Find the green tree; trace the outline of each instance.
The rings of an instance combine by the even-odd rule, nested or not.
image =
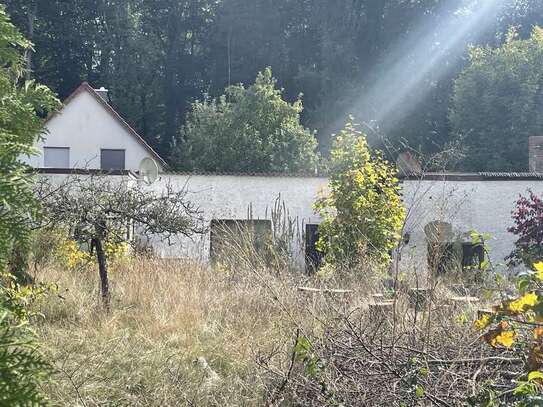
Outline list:
[[[206,171],[296,172],[310,172],[315,171],[318,159],[314,134],[300,124],[300,114],[302,110],[301,98],[292,104],[282,99],[282,91],[276,88],[276,82],[269,68],[257,75],[256,83],[246,88],[241,85],[231,86],[226,89],[226,94],[217,99],[194,103],[181,132],[183,141],[180,147],[181,153],[179,157],[175,157],[178,167]]]
[[[28,324],[27,303],[33,295],[41,295],[31,288],[22,289],[13,281],[8,288],[4,283],[11,279],[2,277],[3,281],[0,287],[0,406],[43,406],[48,404],[40,389],[40,384],[51,371],[51,366],[40,352],[33,333]]]
[[[46,87],[30,81],[21,83],[24,72],[24,62],[23,51],[31,48],[31,44],[25,39],[10,22],[4,7],[0,7],[0,167],[0,271],[5,266],[8,255],[16,244],[21,246],[26,242],[29,231],[29,222],[35,217],[38,206],[33,197],[32,190],[32,180],[26,172],[26,166],[20,162],[21,155],[34,154],[33,144],[43,131],[43,115],[56,107],[58,102],[51,91]]]
[[[21,35],[10,21],[4,7],[0,4],[0,279],[0,360],[0,405],[13,406],[44,405],[45,401],[39,391],[39,383],[48,372],[48,365],[36,349],[33,336],[26,326],[27,321],[20,300],[25,294],[9,275],[4,273],[8,257],[16,246],[23,246],[28,242],[30,223],[36,218],[38,206],[32,195],[32,180],[26,172],[26,168],[20,161],[20,156],[33,153],[32,145],[43,130],[43,119],[39,116],[55,108],[58,102],[48,88],[29,81],[23,82],[25,60],[23,52],[31,48],[31,44]]]
[[[528,164],[528,136],[543,134],[543,112],[541,108],[543,101],[543,29],[535,27],[530,38],[525,40],[518,40],[515,32],[511,31],[505,44],[499,48],[473,48],[470,53],[470,64],[455,82],[452,108],[450,114],[450,119],[455,132],[465,139],[463,144],[466,148],[465,168],[472,170],[526,171]]]
[[[371,258],[386,264],[390,259],[390,252],[398,243],[406,212],[401,200],[396,168],[385,160],[380,152],[371,153],[365,136],[350,121],[343,130],[336,136],[331,153],[329,193],[317,201],[315,207],[324,220],[319,227],[320,238],[317,246],[325,255],[325,261],[341,265],[354,266],[362,259]]]

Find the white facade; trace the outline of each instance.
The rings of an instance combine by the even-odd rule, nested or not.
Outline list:
[[[46,122],[47,132],[42,140],[38,141],[34,146],[40,151],[40,155],[20,158],[34,168],[50,168],[55,167],[64,168],[64,164],[68,162],[68,168],[101,169],[101,162],[102,150],[124,151],[124,169],[137,171],[142,160],[148,157],[154,159],[161,170],[164,165],[163,161],[119,115],[104,101],[100,97],[88,84],[84,83],[67,100],[64,107]],[[48,157],[43,153],[47,151]]]
[[[519,195],[527,195],[528,188],[538,195],[543,194],[543,179],[518,178],[496,179],[473,176],[464,179],[444,176],[418,180],[402,180],[402,195],[408,214],[404,230],[410,236],[409,243],[403,247],[401,266],[407,271],[416,267],[416,272],[424,272],[427,268],[427,241],[424,228],[429,222],[440,221],[451,223],[455,240],[465,240],[471,230],[492,235],[488,242],[491,258],[494,263],[502,262],[513,250],[516,237],[506,230],[513,225],[511,215]],[[177,174],[163,173],[155,183],[147,187],[159,193],[169,185],[175,189],[186,191],[186,199],[199,209],[203,217],[204,226],[210,227],[212,220],[271,220],[274,209],[285,208],[287,212],[282,214],[281,219],[289,218],[297,227],[291,242],[295,264],[302,268],[305,261],[305,231],[308,224],[317,224],[322,221],[312,208],[316,199],[327,192],[328,179],[315,177],[200,174]],[[150,240],[156,255],[166,258],[190,258],[207,263],[210,259],[210,230],[206,234],[180,238],[165,242],[155,237]],[[47,175],[56,181],[64,179],[66,175]],[[129,174],[115,178],[129,177],[135,183],[134,175]]]
[[[519,195],[527,195],[529,190],[540,196],[543,192],[543,179],[518,179],[512,178],[499,180],[486,179],[482,180],[433,180],[415,181],[409,180],[403,181],[403,192],[404,202],[409,212],[405,229],[411,236],[410,241],[403,253],[404,258],[411,258],[422,268],[426,268],[426,238],[424,230],[424,226],[433,221],[443,221],[452,224],[454,236],[461,240],[469,235],[470,231],[488,234],[492,237],[487,243],[489,248],[490,259],[495,263],[504,263],[504,259],[512,252],[517,237],[506,230],[513,225],[512,214]]]
[[[529,188],[536,194],[543,194],[543,180],[488,180],[448,180],[431,179],[427,180],[402,180],[402,193],[408,214],[404,232],[410,235],[409,243],[403,249],[402,257],[410,268],[414,264],[422,270],[427,268],[426,257],[427,245],[424,227],[430,222],[438,220],[451,223],[456,237],[462,239],[474,230],[480,233],[488,233],[493,237],[488,243],[492,260],[500,263],[514,248],[515,236],[506,230],[512,225],[511,213],[520,194],[526,195]],[[292,243],[296,248],[297,264],[303,265],[305,248],[304,236],[305,224],[320,224],[321,218],[312,210],[316,198],[326,192],[328,178],[267,176],[163,174],[161,179],[151,187],[159,192],[168,183],[178,188],[186,188],[187,199],[201,209],[207,227],[213,219],[271,219],[271,212],[278,200],[285,204],[290,219],[296,220],[300,234]],[[172,246],[162,243],[156,243],[156,253],[163,257],[191,257],[207,262],[210,254],[210,233],[190,239],[183,238]]]
[[[162,174],[161,178],[150,187],[159,193],[168,184],[179,190],[183,189],[187,191],[186,199],[201,210],[205,225],[209,227],[212,219],[221,220],[270,220],[277,205],[284,205],[288,212],[284,215],[296,222],[298,230],[292,241],[297,265],[304,266],[304,248],[303,235],[306,224],[319,224],[321,220],[313,211],[313,204],[319,195],[325,190],[328,180],[324,178],[308,177],[231,175]],[[210,260],[210,232],[191,238],[182,238],[171,245],[155,240],[154,246],[156,255],[169,258],[188,257],[205,262]]]

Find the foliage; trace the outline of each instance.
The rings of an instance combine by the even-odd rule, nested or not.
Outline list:
[[[90,253],[95,252],[101,279],[102,296],[107,305],[109,298],[109,288],[107,265],[126,248],[126,243],[131,243],[130,236],[136,227],[138,235],[146,237],[156,236],[168,239],[178,234],[189,235],[202,231],[198,209],[186,200],[186,190],[176,190],[169,185],[159,194],[141,184],[135,183],[131,180],[121,180],[106,176],[90,176],[86,177],[70,176],[58,185],[43,179],[39,182],[36,192],[45,209],[44,226],[66,229],[77,243],[90,245]],[[73,243],[68,240],[66,250],[69,255],[68,260],[74,265],[89,256],[75,248]]]
[[[504,300],[493,308],[491,312],[483,313],[475,323],[476,328],[485,332],[482,337],[491,347],[506,349],[518,355],[525,363],[523,376],[516,379],[516,387],[512,389],[516,398],[515,405],[524,406],[539,405],[543,400],[541,396],[541,389],[543,385],[543,262],[535,262],[531,270],[519,276],[517,280],[518,293],[516,297]]]
[[[434,36],[454,17],[461,25],[467,0],[361,0],[342,2],[295,0],[115,0],[108,1],[84,0],[61,1],[4,0],[17,25],[36,46],[31,62],[34,77],[65,98],[85,79],[96,87],[107,86],[115,108],[163,155],[167,155],[194,100],[203,98],[207,92],[216,97],[230,84],[249,83],[263,67],[271,66],[288,100],[294,100],[301,91],[304,95],[305,112],[302,119],[306,127],[319,129],[319,140],[322,151],[328,152],[331,132],[338,131],[347,113],[356,113],[361,119],[371,120],[352,109],[357,99],[368,93],[368,88],[397,62],[397,57],[423,46],[420,41],[412,48],[408,38],[414,33],[420,34],[421,27],[428,27],[427,38]],[[507,1],[495,17],[495,24],[481,36],[479,25],[459,34],[466,40],[452,53],[446,42],[428,41],[427,55],[438,53],[447,60],[440,67],[425,74],[415,94],[410,93],[403,107],[416,107],[408,117],[399,121],[391,114],[378,127],[388,136],[397,140],[406,139],[411,146],[429,153],[437,151],[450,141],[450,127],[447,117],[453,80],[464,67],[466,58],[459,58],[465,44],[499,44],[510,25],[517,27],[524,39],[535,24],[543,25],[543,8],[538,0]],[[408,61],[398,68],[402,74],[418,73]],[[419,104],[413,102],[420,94],[426,95]],[[440,80],[437,72],[447,72]]]
[[[16,244],[20,246],[28,241],[29,223],[37,214],[37,204],[33,198],[31,190],[31,179],[25,172],[26,168],[20,161],[20,156],[34,153],[32,145],[43,131],[43,119],[39,116],[57,107],[57,101],[51,92],[44,86],[31,82],[21,83],[21,75],[24,73],[22,51],[29,50],[31,46],[10,22],[3,6],[0,5],[0,195],[0,271],[4,267],[9,253]]]
[[[364,134],[357,130],[350,121],[337,136],[331,153],[329,193],[317,201],[315,205],[323,220],[319,227],[320,238],[318,242],[318,249],[325,253],[327,262],[354,264],[367,254],[381,262],[386,262],[391,259],[389,253],[398,243],[406,212],[400,197],[396,168],[383,158],[381,152],[371,153]]]
[[[183,154],[177,160],[179,167],[210,171],[284,172],[314,172],[317,164],[316,141],[313,134],[299,123],[302,110],[302,103],[300,99],[291,104],[282,99],[282,91],[276,88],[276,82],[269,68],[258,74],[254,84],[246,88],[241,85],[231,86],[226,89],[226,94],[217,99],[194,103],[182,131],[183,143],[179,146]]]
[[[46,405],[46,401],[41,394],[40,383],[50,373],[50,366],[36,348],[32,332],[28,328],[27,323],[18,321],[12,312],[2,304],[0,310],[0,405],[11,406],[21,406]]]
[[[543,199],[529,190],[529,196],[520,196],[512,215],[515,226],[508,228],[509,232],[514,234],[518,237],[515,243],[515,249],[508,258],[511,264],[516,264],[523,263],[529,267],[537,260],[543,258]]]
[[[507,42],[499,48],[475,47],[470,51],[470,64],[456,81],[454,87],[453,105],[450,114],[450,119],[455,132],[464,137],[463,144],[466,148],[467,157],[463,168],[473,170],[521,171],[527,169],[528,157],[528,137],[543,133],[543,115],[540,108],[543,98],[542,88],[543,78],[543,28],[535,27],[530,38],[525,40],[518,39],[515,31],[510,31]]]
[[[40,285],[32,286],[21,286],[12,275],[7,273],[0,276],[0,406],[22,406],[47,405],[47,399],[43,396],[41,387],[51,373],[51,366],[39,350],[34,333],[29,326],[29,319],[35,315],[31,310],[34,303],[46,297],[48,293],[54,291],[57,287]]]

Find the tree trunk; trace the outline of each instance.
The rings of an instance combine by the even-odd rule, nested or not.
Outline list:
[[[30,6],[29,5],[28,16],[28,37],[29,41],[34,42],[34,30],[35,20],[37,12],[37,2]],[[26,80],[30,80],[32,73],[32,55],[33,51],[29,49],[25,53],[26,67],[26,71],[25,76]]]
[[[104,304],[106,308],[109,308],[110,300],[109,284],[107,270],[107,266],[106,255],[103,247],[103,243],[101,238],[93,238],[93,246],[95,247],[99,271],[100,279],[100,286],[102,299]]]

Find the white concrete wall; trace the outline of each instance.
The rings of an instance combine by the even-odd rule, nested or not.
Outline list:
[[[489,242],[492,259],[500,263],[514,248],[515,236],[506,230],[512,225],[511,213],[520,194],[526,195],[528,188],[537,194],[543,194],[543,181],[510,180],[458,181],[437,181],[433,180],[417,181],[405,180],[402,184],[402,192],[408,213],[405,231],[412,236],[402,255],[406,267],[417,266],[420,272],[426,270],[426,241],[423,227],[431,221],[439,220],[451,223],[457,236],[468,233],[472,230],[489,234],[493,237]],[[326,191],[328,180],[324,178],[305,177],[163,174],[160,179],[148,188],[160,192],[169,184],[179,190],[185,188],[187,200],[195,204],[202,212],[205,225],[209,226],[212,219],[270,219],[272,210],[278,199],[286,205],[290,219],[296,219],[300,233],[294,240],[296,263],[302,267],[304,263],[304,242],[302,238],[306,223],[320,223],[321,219],[312,209],[316,198]],[[172,240],[173,245],[153,239],[156,254],[163,257],[176,258],[189,257],[205,262],[209,261],[210,243],[210,234]],[[53,175],[58,181],[65,176]]]
[[[424,226],[432,221],[438,220],[447,222],[452,224],[455,235],[460,236],[474,230],[480,233],[488,233],[493,237],[488,242],[491,258],[495,262],[502,262],[513,250],[516,237],[507,230],[513,223],[511,215],[520,194],[526,195],[529,188],[536,194],[543,194],[543,181],[510,180],[458,181],[431,181],[403,181],[403,188],[404,201],[409,212],[405,230],[410,233],[411,239],[406,248],[406,255],[412,254],[422,268],[426,267],[426,244]]]
[[[153,158],[149,151],[145,148],[98,102],[86,91],[82,91],[63,108],[61,112],[50,120],[46,127],[48,131],[44,140],[38,142],[34,145],[40,152],[39,156],[22,157],[23,161],[36,168],[44,168],[43,147],[70,147],[70,168],[79,168],[100,169],[100,149],[125,149],[125,170],[137,170],[142,159],[148,157]]]
[[[154,190],[160,191],[169,183],[177,188],[187,188],[187,200],[193,202],[202,211],[206,226],[209,226],[212,219],[269,219],[278,198],[285,203],[290,218],[296,220],[300,233],[292,244],[297,248],[296,261],[300,266],[304,264],[304,245],[302,238],[306,223],[320,223],[320,218],[314,213],[313,204],[319,194],[327,184],[327,179],[310,177],[272,177],[250,176],[206,175],[182,175],[162,174],[161,179],[151,186]],[[155,243],[155,249],[157,254],[164,257],[193,257],[202,261],[208,261],[210,252],[210,233],[204,235],[196,236],[192,239],[182,238],[171,247],[166,243]]]
[[[500,263],[513,249],[515,236],[506,230],[512,225],[511,213],[520,194],[526,194],[529,187],[536,193],[543,193],[543,181],[434,181],[417,181],[407,180],[402,182],[402,192],[408,212],[405,230],[411,238],[402,255],[408,268],[415,264],[421,271],[427,268],[424,226],[432,221],[439,220],[451,223],[457,236],[466,235],[473,230],[491,235],[492,239],[488,242],[493,260]],[[249,219],[248,210],[252,210],[253,219],[269,219],[271,210],[278,196],[285,202],[291,218],[297,218],[302,232],[305,224],[321,222],[319,216],[314,213],[313,202],[326,187],[328,180],[324,178],[231,176],[209,175],[179,175],[163,174],[161,180],[151,187],[159,191],[169,182],[178,188],[186,188],[188,192],[187,199],[196,204],[202,210],[207,227],[212,219]],[[161,243],[156,243],[157,254],[166,257],[194,257],[203,261],[209,261],[209,234],[191,240],[185,238],[171,246]],[[304,244],[301,239],[294,243],[298,246],[297,264],[302,265],[304,260]]]

